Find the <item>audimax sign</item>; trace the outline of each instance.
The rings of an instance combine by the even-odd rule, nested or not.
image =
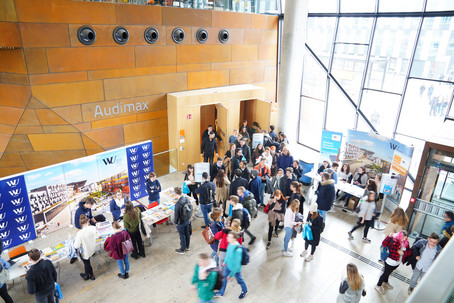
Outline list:
[[[5,249],[16,246],[36,238],[36,234],[26,187],[24,177],[23,175],[0,181],[0,236]]]

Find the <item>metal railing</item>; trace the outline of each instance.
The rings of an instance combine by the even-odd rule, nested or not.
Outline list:
[[[431,202],[425,201],[420,199],[416,199],[414,209],[415,211],[419,212],[439,218],[443,218],[443,214],[447,211],[454,211],[454,207],[450,207],[450,206],[446,204],[433,201]]]

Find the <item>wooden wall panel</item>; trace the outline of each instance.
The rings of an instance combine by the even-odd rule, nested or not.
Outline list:
[[[32,47],[67,47],[70,45],[69,41],[68,24],[57,24],[35,23],[20,23],[20,29],[22,40],[23,47],[31,48]]]
[[[27,74],[27,71],[24,58],[23,49],[0,49],[0,72],[9,73]]]
[[[212,11],[208,10],[201,10],[189,9],[170,7],[162,7],[162,25],[179,26],[184,26],[207,27],[212,27]]]
[[[162,25],[162,8],[159,6],[154,6],[132,5],[124,5],[120,4],[116,6],[117,24],[139,24]]]
[[[19,29],[17,23],[13,22],[0,22],[0,31],[2,34],[0,37],[0,47],[22,47],[22,44]],[[0,12],[1,10],[1,3],[0,5]],[[0,21],[2,21],[1,18]]]

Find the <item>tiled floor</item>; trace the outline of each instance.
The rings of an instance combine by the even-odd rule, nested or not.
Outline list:
[[[295,244],[295,254],[292,258],[282,257],[283,233],[273,239],[270,250],[265,249],[268,226],[267,216],[262,213],[254,220],[250,229],[258,238],[255,244],[250,247],[251,262],[243,268],[243,276],[250,291],[243,302],[335,302],[341,278],[345,273],[345,265],[350,262],[357,264],[361,274],[365,277],[367,294],[361,302],[406,302],[408,284],[394,277],[390,277],[390,282],[395,288],[382,296],[373,289],[380,275],[380,270],[369,264],[378,260],[380,243],[384,237],[383,232],[375,230],[369,231],[370,244],[366,244],[361,241],[362,229],[355,232],[355,240],[349,241],[346,233],[356,221],[356,215],[343,213],[339,208],[335,208],[336,212],[328,214],[325,231],[322,235],[326,240],[321,242],[317,249],[314,260],[308,263],[298,256],[305,244],[299,234]],[[190,282],[198,253],[204,252],[211,253],[210,247],[205,243],[201,234],[201,219],[197,219],[193,224],[194,230],[191,240],[191,251],[183,256],[175,254],[174,250],[180,244],[175,227],[161,226],[159,237],[153,239],[153,247],[146,247],[147,259],[131,260],[130,279],[122,280],[117,277],[118,268],[113,259],[107,266],[104,261],[109,260],[105,252],[95,257],[103,264],[100,270],[94,266],[96,281],[83,281],[79,275],[84,266],[80,261],[72,265],[67,262],[62,263],[60,283],[65,297],[63,302],[198,302],[195,292],[190,290]],[[46,238],[36,240],[34,244],[37,248],[43,248],[76,233],[73,229],[63,229],[52,234]],[[236,281],[231,281],[227,287],[225,296],[216,300],[220,302],[236,302],[241,290]],[[34,302],[33,297],[24,293],[18,280],[10,292],[15,302]],[[183,177],[182,173],[176,173],[159,178],[163,188],[182,184]],[[402,265],[395,271],[408,279],[412,275],[409,267]],[[348,251],[356,252],[363,257],[362,261],[350,255]]]

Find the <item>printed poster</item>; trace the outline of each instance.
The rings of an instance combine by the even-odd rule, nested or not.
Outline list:
[[[4,249],[7,249],[21,244],[36,238],[36,234],[31,211],[30,204],[28,199],[25,181],[23,175],[18,176],[0,181],[0,235]]]
[[[338,132],[334,132],[326,130],[323,130],[322,135],[319,164],[323,163],[323,161],[327,161],[331,164],[334,162],[338,162],[339,160],[341,146],[343,134]]]
[[[131,146],[126,148],[130,184],[130,196],[131,200],[135,200],[139,199],[143,197],[148,197],[148,194],[146,190],[146,182],[148,178],[150,173],[154,171],[153,168],[153,160],[152,143],[153,142],[149,141],[143,144]]]
[[[202,174],[205,172],[207,172],[210,177],[210,163],[206,162],[201,162],[199,163],[195,163],[194,166],[195,182],[200,183],[202,183]]]
[[[396,187],[394,194],[396,200],[400,201],[405,185],[406,180],[408,175],[408,171],[411,163],[411,157],[408,156],[398,151],[395,151],[394,154],[390,172],[397,180]]]

